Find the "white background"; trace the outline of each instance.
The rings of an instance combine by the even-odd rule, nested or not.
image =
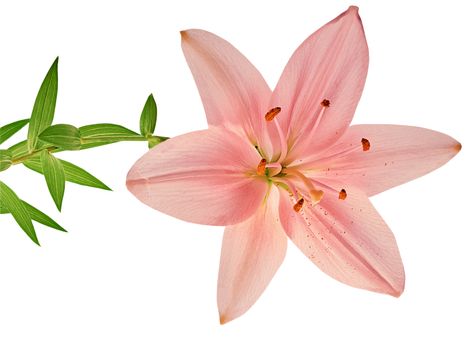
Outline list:
[[[66,234],[36,224],[42,247],[35,246],[7,215],[0,218],[0,349],[286,349],[466,349],[467,296],[466,163],[465,150],[443,168],[420,179],[372,198],[373,202],[396,234],[407,273],[406,291],[399,299],[346,287],[323,274],[290,243],[285,262],[262,297],[244,317],[220,327],[216,308],[216,280],[223,228],[189,224],[154,211],[137,201],[125,188],[126,171],[147,150],[145,143],[125,143],[61,156],[80,165],[107,183],[115,191],[109,192],[67,184],[62,214],[57,213],[42,177],[18,165],[0,175],[23,198],[49,214],[70,231]],[[158,134],[173,136],[206,127],[203,108],[180,47],[179,30],[195,27],[212,31],[228,40],[248,56],[273,87],[290,55],[304,38],[346,9],[351,3],[340,1],[276,1],[260,2],[183,1],[81,2],[51,1],[0,1],[0,125],[29,116],[37,90],[54,57],[60,54],[58,99],[55,122],[79,125],[100,122],[114,122],[138,131],[138,119],[147,95],[153,91],[159,108]],[[354,1],[359,5],[370,49],[370,66],[367,84],[353,123],[388,123],[416,125],[443,131],[466,145],[467,24],[463,1]],[[12,141],[25,137],[25,130]]]

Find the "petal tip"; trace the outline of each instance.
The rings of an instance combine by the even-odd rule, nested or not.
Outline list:
[[[223,325],[229,322],[230,321],[232,320],[228,318],[226,314],[219,314],[219,319],[220,325]]]
[[[400,290],[395,289],[393,290],[388,294],[396,298],[399,298],[402,294],[404,290],[402,290],[404,289]]]
[[[347,11],[350,13],[355,12],[353,13],[358,14],[359,8],[358,6],[352,5],[350,6],[349,7]]]
[[[405,278],[404,278],[398,283],[395,284],[397,285],[392,285],[391,288],[391,290],[386,293],[396,298],[398,298],[403,294],[405,287]]]
[[[181,38],[182,40],[187,39],[188,35],[187,30],[181,30],[180,32]]]
[[[454,148],[456,152],[456,153],[460,152],[462,148],[462,145],[459,141],[455,146]]]

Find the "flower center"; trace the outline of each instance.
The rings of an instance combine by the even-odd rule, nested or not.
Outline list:
[[[289,192],[294,201],[293,208],[296,212],[300,212],[307,202],[313,206],[319,203],[323,197],[325,192],[332,193],[340,200],[345,200],[347,197],[347,192],[343,188],[339,191],[321,182],[305,176],[301,169],[305,169],[302,164],[300,167],[296,166],[287,167],[284,162],[288,152],[288,144],[283,132],[277,120],[277,116],[281,113],[281,107],[274,107],[267,112],[264,117],[267,123],[274,123],[275,129],[280,141],[280,155],[277,160],[268,162],[266,158],[262,158],[257,167],[256,172],[257,175],[266,177],[269,182]],[[320,104],[322,108],[321,109],[311,128],[310,135],[314,134],[322,120],[326,109],[330,107],[332,103],[327,99],[323,99]],[[368,139],[362,137],[360,148],[365,152],[370,150],[370,143]],[[355,146],[329,157],[330,159],[345,154],[356,151]]]

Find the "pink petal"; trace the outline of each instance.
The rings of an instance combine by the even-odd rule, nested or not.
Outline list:
[[[340,189],[349,185],[357,187],[370,196],[404,183],[437,169],[457,154],[461,148],[460,143],[449,136],[432,130],[416,127],[393,125],[356,125],[350,127],[346,134],[317,160],[302,166],[311,169],[310,175],[314,178]],[[370,150],[362,152],[361,139],[366,138],[370,144]]]
[[[347,199],[339,200],[337,196],[327,192],[320,203],[313,208],[309,205],[303,207],[299,214],[292,209],[293,202],[287,194],[283,194],[280,205],[281,221],[285,230],[291,239],[307,257],[315,263],[321,270],[337,280],[352,286],[399,297],[404,288],[404,270],[395,239],[391,231],[363,193],[347,188]]]
[[[278,117],[285,132],[289,134],[290,144],[294,144],[289,160],[306,151],[310,152],[315,148],[324,148],[335,142],[347,128],[352,119],[364,86],[368,67],[368,50],[364,32],[357,7],[352,6],[338,17],[325,25],[305,40],[292,56],[284,70],[273,95],[270,105],[282,107],[282,114]],[[324,114],[320,121],[318,117],[322,109],[321,102],[325,99],[330,100],[330,106],[324,110]]]
[[[191,70],[199,90],[204,106],[209,126],[224,126],[230,128],[237,126],[242,128],[253,143],[260,144],[264,148],[271,148],[271,143],[268,138],[264,116],[268,111],[268,103],[271,95],[271,91],[264,79],[252,64],[235,48],[231,44],[219,37],[206,31],[193,29],[182,32],[182,47],[188,64]]]
[[[251,176],[260,161],[260,157],[253,146],[236,135],[221,128],[214,128],[209,130],[193,132],[170,139],[153,148],[135,163],[127,177],[127,188],[141,201],[155,209],[183,220],[201,224],[218,225],[226,225],[238,223],[253,215],[266,195],[268,184],[264,181],[258,180]]]
[[[224,234],[218,282],[218,305],[221,323],[226,323],[238,317],[244,313],[253,305],[263,292],[281,264],[286,252],[287,238],[281,226],[278,215],[278,208],[279,196],[277,188],[272,185],[268,200],[261,205],[256,214],[246,221],[236,225],[227,227]]]

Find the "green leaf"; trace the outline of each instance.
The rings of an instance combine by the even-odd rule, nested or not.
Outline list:
[[[66,180],[74,183],[86,186],[98,188],[106,190],[112,190],[101,181],[83,169],[71,163],[64,160],[60,160],[63,165]]]
[[[67,232],[66,230],[51,218],[47,215],[38,209],[34,207],[28,203],[24,201],[23,200],[23,205],[25,206],[29,213],[31,217],[31,219],[44,225],[55,229],[63,232]]]
[[[14,122],[1,127],[0,130],[0,145],[12,136],[26,125],[29,121],[29,119],[24,119],[22,120],[16,121]]]
[[[156,124],[157,120],[157,107],[156,103],[152,94],[147,98],[147,99],[140,118],[140,127],[141,135],[145,137],[151,136],[155,129]]]
[[[66,181],[72,182],[78,184],[86,186],[98,188],[106,190],[112,190],[101,181],[83,169],[71,163],[61,159],[57,159],[61,162],[64,172]],[[41,162],[39,157],[32,157],[23,163],[23,164],[30,169],[43,174]]]
[[[53,63],[42,83],[36,98],[30,120],[29,125],[27,141],[29,153],[30,152],[35,149],[39,134],[45,129],[52,124],[54,115],[58,88],[58,56]]]
[[[39,135],[39,139],[46,142],[64,149],[65,150],[76,150],[80,149],[81,145],[81,138],[80,131],[75,127],[71,125],[65,124],[57,124],[51,126],[47,128]]]
[[[0,206],[6,208],[12,215],[18,224],[29,237],[38,245],[39,244],[31,218],[30,214],[23,203],[18,197],[15,192],[4,183],[0,180],[0,197],[1,199]]]
[[[135,132],[128,129],[120,125],[104,123],[105,124],[95,124],[84,126],[79,128],[83,145],[97,143],[95,142],[106,143],[124,141],[144,140],[144,138]]]
[[[61,211],[62,202],[64,194],[65,186],[65,175],[62,163],[56,158],[46,150],[42,150],[40,157],[43,174],[44,174],[49,191],[56,205],[58,210]]]
[[[6,150],[0,149],[0,171],[6,170],[7,169],[11,166],[12,162],[11,150]]]
[[[31,219],[44,225],[64,232],[68,232],[56,222],[47,215],[39,210],[28,203],[24,201],[22,201],[23,204],[27,210],[31,218]],[[8,209],[0,203],[0,214],[5,214],[10,213]]]

